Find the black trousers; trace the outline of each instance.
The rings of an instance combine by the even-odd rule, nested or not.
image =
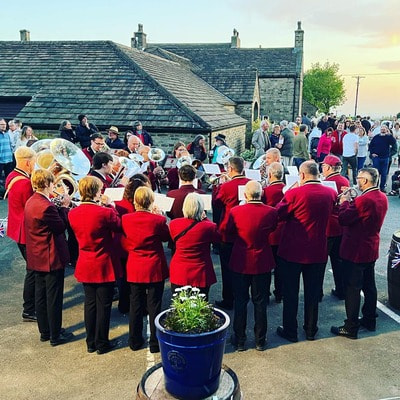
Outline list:
[[[234,298],[233,294],[232,281],[232,276],[231,271],[229,268],[229,263],[233,247],[233,243],[221,242],[220,247],[220,261],[221,265],[222,285],[222,300],[228,305],[232,306]]]
[[[84,318],[87,337],[86,342],[88,347],[94,348],[102,350],[109,346],[109,333],[110,319],[114,289],[114,282],[108,282],[106,283],[83,283],[85,296],[84,311]]]
[[[268,273],[253,275],[231,272],[235,302],[234,303],[234,317],[233,328],[237,342],[243,345],[246,339],[247,307],[249,300],[249,289],[251,293],[251,298],[254,308],[254,332],[256,344],[264,345],[267,331],[267,293]]]
[[[324,275],[325,263],[306,264],[294,263],[281,259],[283,286],[283,326],[288,335],[293,337],[297,336],[297,330],[298,326],[297,319],[299,295],[300,277],[302,274],[304,289],[304,328],[307,333],[313,336],[317,330],[319,297]]]
[[[39,331],[43,337],[49,337],[52,341],[59,337],[62,324],[62,310],[63,300],[64,278],[64,269],[60,270],[45,272],[41,272],[35,271],[35,303],[36,313]]]
[[[4,181],[5,181],[10,172],[13,170],[14,166],[13,161],[12,161],[8,163],[0,163],[0,181],[2,178],[2,174],[4,170]]]
[[[347,318],[345,321],[345,327],[352,332],[357,332],[360,325],[359,322],[359,315],[361,300],[361,289],[364,294],[364,303],[362,309],[362,313],[363,317],[368,324],[375,326],[376,320],[377,291],[375,281],[375,275],[374,270],[375,262],[363,263],[354,263],[347,260],[343,260],[345,275],[345,305]]]
[[[23,312],[32,316],[35,312],[35,271],[30,270],[26,268],[26,272],[24,280],[23,297]],[[25,261],[27,261],[26,252],[26,245],[24,244],[17,243],[19,249]]]
[[[130,295],[129,334],[129,344],[131,347],[136,345],[138,346],[143,343],[143,318],[147,305],[147,310],[149,315],[150,331],[150,336],[149,345],[152,346],[158,345],[158,341],[156,336],[155,319],[157,315],[161,312],[162,299],[164,288],[164,281],[151,283],[130,283],[131,294]]]
[[[343,157],[343,165],[341,173],[342,176],[348,176],[348,168],[349,164],[352,170],[352,180],[354,185],[358,184],[357,183],[356,176],[357,178],[357,158],[355,154],[354,156],[348,157]]]
[[[327,244],[328,249],[328,253],[330,258],[336,291],[339,296],[344,297],[345,290],[344,287],[344,277],[343,264],[339,254],[342,236],[336,236],[334,237],[328,237]]]

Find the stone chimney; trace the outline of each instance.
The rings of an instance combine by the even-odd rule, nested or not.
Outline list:
[[[298,21],[297,24],[298,26],[296,31],[295,32],[295,48],[302,49],[303,49],[304,37],[304,32],[301,27],[301,21]]]
[[[30,31],[23,29],[25,30],[20,30],[20,39],[23,43],[24,42],[30,41]]]
[[[233,31],[233,35],[231,37],[231,48],[240,48],[240,42],[239,33],[235,28]]]
[[[143,32],[143,26],[142,24],[138,24],[138,31],[134,32],[134,36],[131,40],[131,47],[134,48],[141,50],[145,49],[147,46],[147,38],[146,40],[147,35]]]

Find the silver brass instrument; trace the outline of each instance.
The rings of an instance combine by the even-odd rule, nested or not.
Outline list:
[[[235,150],[230,148],[226,146],[222,146],[218,147],[218,152],[216,160],[216,163],[224,165],[228,163],[229,159],[235,155]]]
[[[191,165],[192,163],[192,158],[189,156],[185,155],[181,157],[177,160],[176,168],[177,167],[179,170],[182,166],[187,165]]]
[[[225,182],[230,181],[231,179],[227,173],[223,173],[219,175],[214,175],[209,178],[209,182],[213,185],[218,185]],[[223,182],[220,181],[223,180]]]
[[[160,148],[151,148],[149,152],[148,153],[148,157],[150,161],[156,162],[158,163],[164,160],[166,156],[165,152]]]
[[[141,168],[139,164],[131,159],[124,157],[115,157],[119,159],[116,161],[120,164],[118,171],[113,179],[112,184],[111,182],[110,187],[114,187],[118,185],[119,182],[123,176],[129,178],[136,174],[140,172]]]
[[[138,164],[142,163],[144,161],[144,157],[141,155],[137,153],[130,153],[129,155],[129,159],[130,159]]]
[[[339,202],[340,198],[348,194],[350,195],[350,201],[353,201],[358,195],[358,193],[356,189],[352,187],[348,187],[347,189],[343,190],[343,192],[338,195],[337,198],[337,202]]]

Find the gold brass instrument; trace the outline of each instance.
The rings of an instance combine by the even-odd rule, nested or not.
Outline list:
[[[55,183],[56,191],[62,194],[67,194],[72,197],[78,190],[78,186],[77,181],[82,177],[87,175],[90,169],[90,162],[83,152],[77,146],[70,142],[61,138],[41,140],[33,144],[34,148],[38,149],[36,163],[36,167],[49,170],[55,177]]]

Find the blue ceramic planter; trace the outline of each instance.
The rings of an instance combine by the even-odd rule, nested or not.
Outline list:
[[[169,310],[164,311],[157,316],[155,322],[161,353],[166,389],[169,393],[178,398],[188,400],[199,400],[211,395],[218,389],[220,375],[227,333],[230,322],[229,316],[223,311],[218,309],[214,309],[216,315],[224,320],[223,325],[216,330],[209,332],[198,334],[184,334],[166,330],[162,325],[165,317]]]

